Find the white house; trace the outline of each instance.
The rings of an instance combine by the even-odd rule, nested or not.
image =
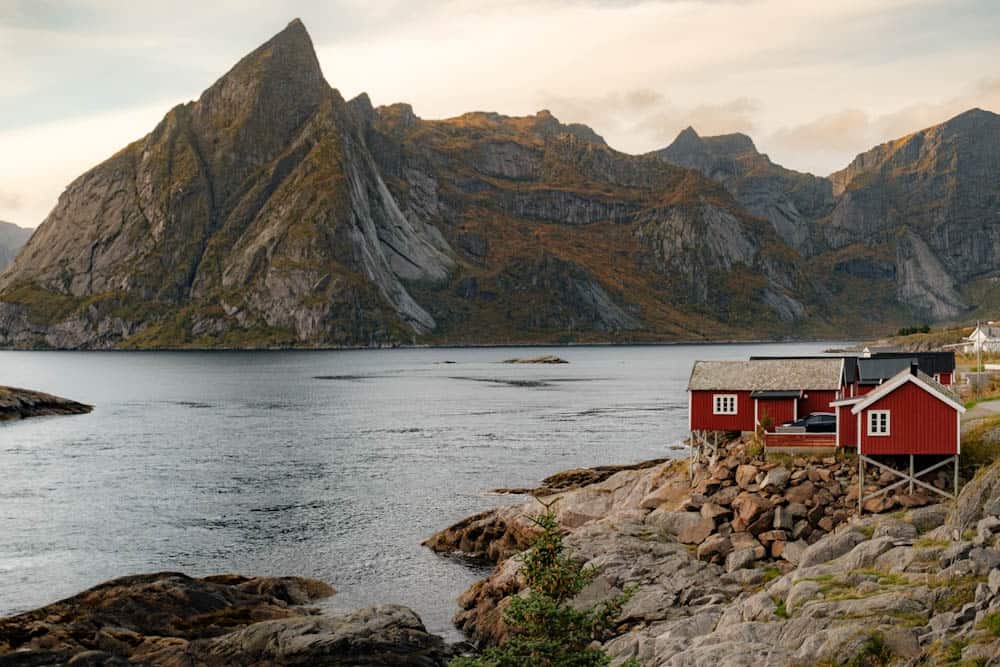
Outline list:
[[[991,323],[977,326],[973,332],[965,338],[965,342],[963,345],[963,352],[968,353],[975,353],[979,351],[988,352],[1000,352],[1000,327]]]

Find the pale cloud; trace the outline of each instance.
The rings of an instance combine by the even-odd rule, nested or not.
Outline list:
[[[615,92],[592,98],[540,98],[540,106],[550,109],[557,117],[589,125],[597,130],[613,146],[626,152],[639,153],[666,147],[680,131],[689,126],[695,127],[700,134],[709,135],[737,132],[753,134],[756,129],[755,115],[760,109],[759,101],[747,98],[740,98],[716,104],[702,104],[694,106],[679,105],[655,91],[643,89]]]
[[[0,146],[5,159],[0,159],[0,183],[4,184],[0,196],[0,219],[29,227],[37,226],[53,207],[65,186],[88,169],[107,158],[120,148],[151,131],[174,102],[159,102],[140,107],[93,116],[0,132]]]
[[[1000,9],[993,0],[908,0],[813,2],[794,0],[513,0],[292,0],[278,4],[269,0],[175,0],[170,3],[136,3],[132,0],[6,0],[0,8],[0,184],[20,197],[20,213],[0,202],[0,216],[22,224],[38,224],[71,178],[152,129],[168,107],[195,97],[242,56],[299,15],[310,30],[327,80],[348,98],[366,91],[377,105],[408,101],[423,118],[441,118],[479,109],[521,116],[549,107],[563,122],[585,122],[618,149],[640,153],[666,146],[688,124],[702,134],[745,131],[779,163],[824,174],[841,166],[871,145],[942,120],[973,105],[1000,111]]]
[[[844,168],[854,156],[880,143],[912,133],[943,122],[971,108],[980,108],[1000,112],[1000,78],[979,80],[961,94],[941,102],[911,104],[885,114],[871,114],[859,109],[847,109],[820,117],[791,127],[782,127],[764,138],[764,143],[776,152],[771,157],[795,155],[800,163],[808,163],[814,172],[823,175]]]

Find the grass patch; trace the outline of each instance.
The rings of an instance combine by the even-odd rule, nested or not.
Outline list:
[[[774,599],[775,605],[774,615],[780,618],[784,619],[788,619],[790,616],[789,612],[787,611],[784,599],[776,598],[778,599]]]
[[[763,569],[763,583],[766,584],[781,576],[781,571],[777,567],[769,566]]]
[[[847,667],[881,667],[889,664],[893,657],[893,652],[886,642],[884,635],[880,632],[873,632],[866,637],[857,654],[845,663]]]
[[[918,548],[947,548],[950,544],[949,540],[935,539],[925,537],[919,539],[914,542],[914,546]]]
[[[964,469],[974,469],[984,467],[1000,459],[1000,416],[979,420],[974,425],[962,434],[961,463]]]
[[[994,637],[1000,638],[1000,612],[993,612],[993,613],[986,615],[981,622],[981,628],[989,632]]]
[[[957,610],[975,600],[975,590],[979,583],[985,581],[985,577],[967,577],[965,578],[937,579],[928,582],[930,586],[944,590],[944,594],[934,599],[932,607],[935,613]]]

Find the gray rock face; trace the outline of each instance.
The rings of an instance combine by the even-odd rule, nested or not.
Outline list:
[[[0,221],[0,272],[2,272],[14,259],[20,250],[29,239],[34,230],[20,227],[11,223]]]
[[[954,318],[976,304],[969,304],[962,290],[972,282],[995,276],[1000,266],[1000,227],[996,226],[998,182],[995,177],[1000,165],[1000,116],[975,108],[941,124],[876,147],[858,156],[850,165],[824,179],[783,169],[757,152],[749,138],[742,135],[700,137],[689,127],[668,147],[653,154],[662,160],[696,170],[722,183],[749,212],[770,222],[779,237],[807,257],[818,257],[818,265],[840,290],[864,282],[881,285],[916,316],[937,320]]]

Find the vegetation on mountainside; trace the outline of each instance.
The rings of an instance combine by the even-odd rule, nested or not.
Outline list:
[[[594,568],[585,567],[566,552],[562,534],[553,511],[547,506],[546,512],[533,520],[542,531],[529,550],[522,556],[521,573],[527,586],[527,593],[512,597],[504,612],[504,619],[510,630],[510,636],[501,646],[488,648],[481,656],[459,658],[452,661],[449,667],[600,667],[610,664],[610,658],[593,643],[602,640],[613,626],[623,606],[632,595],[631,589],[613,599],[582,608],[570,603],[598,574]]]

